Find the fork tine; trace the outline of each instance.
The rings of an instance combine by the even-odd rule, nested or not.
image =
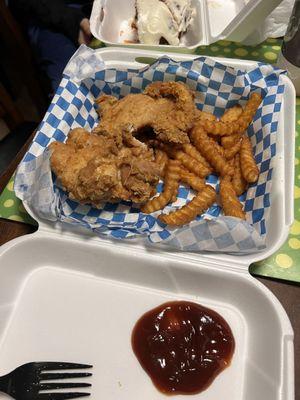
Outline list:
[[[46,393],[40,394],[37,396],[37,400],[61,400],[72,399],[77,398],[90,396],[90,393],[86,393],[82,392],[83,393],[78,392],[75,392],[71,393]]]
[[[56,383],[43,383],[39,385],[39,390],[51,390],[67,388],[76,388],[89,387],[92,385],[89,383],[85,383],[81,382],[77,383],[74,382],[70,383],[65,383],[60,382]]]
[[[79,378],[92,376],[92,373],[47,373],[43,372],[45,373],[41,373],[39,377],[41,381],[42,380],[49,380],[60,379]]]
[[[91,368],[94,366],[86,364],[82,364],[66,362],[38,362],[34,364],[42,370],[49,370],[68,369],[82,369]]]

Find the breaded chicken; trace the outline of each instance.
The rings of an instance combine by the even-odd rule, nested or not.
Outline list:
[[[71,198],[83,203],[90,203],[97,206],[106,201],[114,202],[124,200],[140,203],[147,201],[154,194],[158,179],[159,172],[154,160],[153,151],[149,149],[144,144],[133,138],[124,131],[123,136],[123,143],[121,144],[113,138],[91,134],[80,127],[71,131],[66,143],[55,142],[50,145],[52,152],[50,161],[52,169],[59,179]]]
[[[193,126],[197,111],[192,93],[187,86],[180,82],[155,82],[147,86],[143,94],[130,94],[118,101],[115,97],[106,95],[100,96],[96,101],[99,107],[100,122],[93,132],[99,134],[104,134],[111,136],[125,128],[134,136],[142,129],[151,127],[161,141],[168,143],[180,144],[189,142],[188,132]]]

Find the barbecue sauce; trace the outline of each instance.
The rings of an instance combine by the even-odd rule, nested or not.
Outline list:
[[[159,391],[169,395],[176,394],[196,394],[206,389],[220,372],[230,365],[235,346],[233,334],[227,322],[217,313],[196,303],[180,301],[166,303],[144,314],[135,325],[132,335],[132,344],[133,350],[142,367],[148,374]]]

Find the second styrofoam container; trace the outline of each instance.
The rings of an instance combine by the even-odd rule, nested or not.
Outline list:
[[[153,49],[167,51],[181,51],[191,52],[201,45],[208,45],[222,39],[226,39],[241,42],[250,35],[258,24],[263,22],[265,19],[280,2],[280,0],[193,0],[193,5],[195,10],[195,14],[191,25],[187,32],[182,36],[180,46],[159,45],[159,46],[146,45],[138,43],[130,43],[133,39],[131,24],[135,16],[135,0],[95,0],[93,6],[90,22],[93,36],[107,45],[114,45]]]

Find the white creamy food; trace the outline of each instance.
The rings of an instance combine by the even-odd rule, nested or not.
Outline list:
[[[144,44],[159,45],[161,40],[164,39],[168,44],[176,46],[179,45],[179,40],[182,33],[185,32],[192,19],[193,11],[191,4],[191,0],[136,0],[136,5],[137,15],[136,24],[138,32],[139,41]]]

